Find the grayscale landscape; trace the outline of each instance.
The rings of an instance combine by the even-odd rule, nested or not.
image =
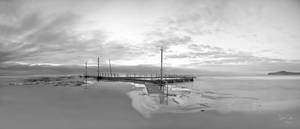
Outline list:
[[[300,1],[295,0],[147,0],[0,0],[0,129],[300,129],[300,24]]]

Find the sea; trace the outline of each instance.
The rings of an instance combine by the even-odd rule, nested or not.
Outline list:
[[[34,86],[10,85],[13,81],[24,78],[8,76],[0,76],[0,129],[300,129],[300,76],[200,76],[196,78],[194,82],[172,84],[173,88],[183,88],[188,89],[194,93],[200,93],[198,97],[206,98],[208,104],[211,108],[194,112],[154,112],[150,117],[146,117],[134,108],[132,100],[127,93],[136,89],[131,83],[125,82],[109,82],[105,81],[95,82],[89,85],[80,87],[48,86],[38,85]],[[202,101],[200,99],[194,101]],[[182,107],[183,111],[186,108]]]

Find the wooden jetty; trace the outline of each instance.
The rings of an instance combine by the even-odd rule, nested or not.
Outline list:
[[[122,81],[129,82],[142,83],[146,85],[147,90],[151,92],[155,92],[160,91],[158,92],[164,91],[166,85],[171,83],[186,82],[190,82],[194,81],[195,76],[182,75],[178,75],[164,74],[163,71],[163,48],[161,48],[161,64],[160,73],[158,74],[131,74],[113,73],[112,71],[111,64],[109,58],[109,72],[100,72],[100,62],[99,57],[98,55],[98,60],[97,75],[88,75],[87,70],[87,61],[85,64],[85,75],[82,77],[85,77],[87,82],[87,78],[93,78],[98,80],[98,81],[102,80],[117,81]],[[168,91],[167,89],[167,93],[168,95]]]
[[[91,75],[87,75],[84,77],[89,78],[93,78],[98,80],[102,80],[119,81],[134,82],[138,82],[158,84],[174,83],[183,82],[190,82],[194,81],[194,78],[196,77],[184,75],[164,75],[162,76],[150,74],[129,74],[111,73],[99,73],[99,76]]]
[[[94,76],[90,75],[84,76],[87,78],[93,78],[98,80],[98,81],[102,80],[113,81],[134,82],[133,83],[145,84],[147,91],[150,94],[164,94],[168,96],[168,88],[166,88],[166,85],[174,83],[187,82],[193,82],[195,77],[191,76],[183,75],[170,75],[156,76],[149,74],[141,75],[143,74],[130,74],[110,73],[99,73],[99,76]],[[166,94],[165,92],[166,90]]]

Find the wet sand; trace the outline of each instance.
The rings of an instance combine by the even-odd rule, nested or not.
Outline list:
[[[101,84],[101,86],[95,84],[87,89],[82,87],[42,87],[36,86],[16,87],[2,87],[0,91],[0,128],[3,129],[84,129],[104,128],[111,129],[131,129],[138,128],[144,125],[146,122],[142,116],[132,108],[130,100],[121,90],[112,90],[107,88],[109,84]]]

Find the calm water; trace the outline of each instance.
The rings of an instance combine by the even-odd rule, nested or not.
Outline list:
[[[263,129],[298,129],[300,126],[299,122],[300,120],[300,77],[200,77],[193,83],[187,83],[177,84],[177,87],[187,87],[195,91],[214,93],[221,95],[229,95],[234,97],[227,99],[220,99],[218,102],[220,108],[225,108],[225,111],[209,111],[193,113],[158,113],[149,118],[144,117],[132,107],[130,98],[125,93],[133,89],[130,84],[117,82],[113,83],[105,82],[101,82],[90,86],[86,89],[81,87],[54,87],[32,86],[28,87],[20,86],[7,86],[7,78],[1,78],[0,97],[0,129],[100,129],[136,129],[145,128],[154,129],[167,128],[216,129],[224,129],[228,128],[237,129]],[[236,110],[238,109],[246,109],[244,110]]]
[[[300,76],[244,76],[240,77],[199,77],[194,83],[176,84],[179,86],[186,86],[191,89],[202,91],[210,91],[227,94],[241,98],[249,98],[256,101],[256,102],[261,104],[262,108],[274,109],[275,110],[283,108],[296,108],[300,109]],[[243,100],[246,101],[248,100]]]

